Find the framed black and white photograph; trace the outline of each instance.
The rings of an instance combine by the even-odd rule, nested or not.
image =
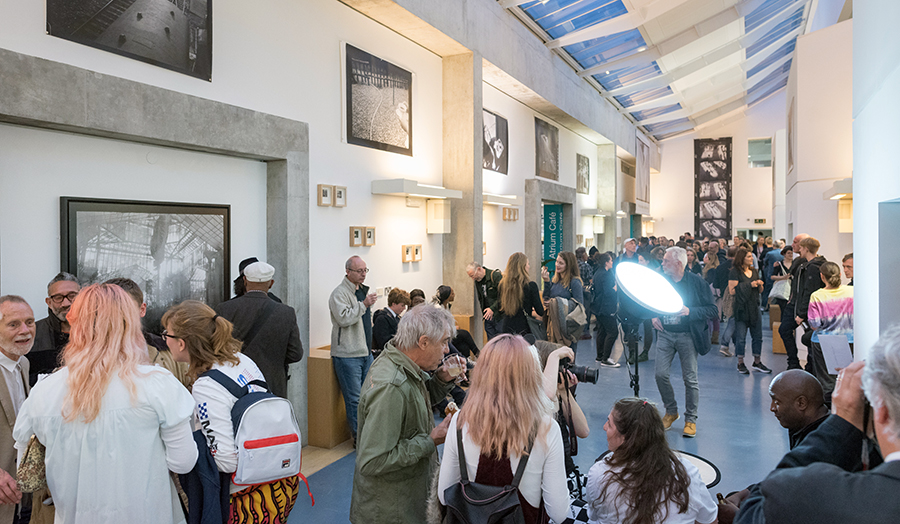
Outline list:
[[[348,143],[412,156],[413,119],[412,90],[412,73],[347,43],[345,47],[346,135]]]
[[[83,286],[119,277],[130,278],[141,287],[147,307],[144,328],[156,333],[161,332],[159,322],[165,310],[182,301],[192,299],[214,306],[230,298],[230,206],[226,205],[92,199],[60,196],[61,240],[61,270],[77,275]]]
[[[492,171],[503,174],[508,174],[508,123],[506,119],[488,110],[483,110],[483,168]]]
[[[360,227],[350,226],[350,247],[360,247],[364,245],[365,227]]]
[[[422,245],[414,245],[413,248],[413,262],[418,262],[422,261]]]
[[[727,202],[723,200],[713,200],[709,201],[700,202],[699,211],[700,219],[723,219],[727,218]]]
[[[145,62],[211,82],[212,48],[212,0],[46,0],[46,30],[50,35]]]
[[[347,203],[347,188],[342,186],[334,186],[333,207],[346,207]]]
[[[536,158],[536,176],[542,177],[554,180],[559,180],[559,130],[554,126],[536,117],[535,118],[535,136]]]
[[[701,237],[707,236],[717,238],[730,236],[732,221],[732,196],[731,192],[732,176],[732,138],[694,139],[695,196],[695,228]]]
[[[709,220],[699,220],[698,235],[701,238],[707,237],[712,238],[726,238],[729,234],[729,229],[725,220],[719,219],[713,219]]]
[[[317,201],[318,206],[326,207],[334,205],[334,190],[335,186],[331,185],[322,184],[318,184],[317,187],[318,203]]]
[[[718,181],[720,182],[701,182],[698,195],[701,200],[726,200],[728,197],[728,186],[726,182]]]
[[[576,154],[576,192],[582,194],[589,194],[590,190],[590,163],[588,157],[580,154]]]
[[[363,245],[366,246],[375,246],[376,235],[376,231],[375,227],[365,227],[364,230],[364,235],[365,233]]]

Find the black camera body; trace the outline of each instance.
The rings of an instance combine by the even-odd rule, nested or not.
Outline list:
[[[599,374],[598,369],[585,366],[578,366],[573,364],[569,358],[564,358],[560,360],[559,369],[560,372],[567,371],[571,372],[581,383],[588,382],[594,384],[597,382]]]

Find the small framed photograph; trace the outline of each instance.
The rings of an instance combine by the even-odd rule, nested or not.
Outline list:
[[[519,218],[519,209],[517,208],[515,209],[514,210],[514,220],[516,220],[516,222]]]
[[[510,220],[510,214],[511,208],[504,207],[503,209],[502,207],[502,218],[505,222],[506,221]]]
[[[576,243],[580,245],[583,241],[584,240],[584,236],[581,234],[577,234],[576,237]]]
[[[365,227],[350,226],[350,247],[360,247],[364,245]]]
[[[413,245],[402,245],[402,262],[406,263],[413,261]]]
[[[342,186],[334,186],[334,190],[333,207],[346,207],[347,203],[347,188]]]
[[[334,186],[330,185],[320,184],[317,187],[318,197],[317,202],[319,206],[325,207],[329,207],[334,205]]]
[[[593,247],[594,245],[594,239],[589,237],[585,241],[585,247],[588,248]]]
[[[484,242],[483,243],[483,255],[486,255],[487,253],[486,245],[486,241]]]
[[[375,246],[376,236],[376,227],[366,227],[364,232],[365,236],[363,246]]]
[[[418,262],[422,260],[422,245],[414,245],[413,248],[413,262]]]

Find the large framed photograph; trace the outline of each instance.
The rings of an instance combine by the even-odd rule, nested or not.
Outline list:
[[[413,114],[412,95],[412,73],[349,44],[345,44],[346,138],[348,143],[412,156],[412,118]]]
[[[83,284],[101,283],[112,278],[123,277],[132,279],[141,287],[147,307],[144,325],[146,329],[157,333],[162,330],[159,321],[168,308],[187,299],[199,300],[213,307],[230,298],[230,205],[224,205],[94,199],[71,197],[60,197],[61,269],[76,275]]]
[[[102,0],[46,0],[46,30],[50,35],[145,62],[211,82],[212,50],[212,0],[170,0],[166,1]]]
[[[695,229],[701,237],[724,238],[729,236],[732,225],[732,171],[733,155],[731,138],[720,138],[716,139],[694,139],[695,199]]]
[[[508,174],[508,121],[504,118],[488,110],[483,110],[483,168],[492,171],[503,174]]]
[[[559,180],[559,133],[558,128],[536,117],[535,118],[535,136],[536,158],[536,176],[547,178],[553,180]]]
[[[589,194],[590,190],[590,163],[588,157],[580,154],[576,154],[576,169],[577,173],[576,188],[577,193],[584,194]]]

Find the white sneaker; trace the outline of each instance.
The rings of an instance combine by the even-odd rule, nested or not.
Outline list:
[[[604,367],[615,368],[621,367],[619,366],[621,365],[617,362],[612,362],[612,361],[608,359],[600,362],[600,365]]]
[[[729,350],[729,346],[720,346],[720,354],[726,357],[730,357],[734,356]]]

